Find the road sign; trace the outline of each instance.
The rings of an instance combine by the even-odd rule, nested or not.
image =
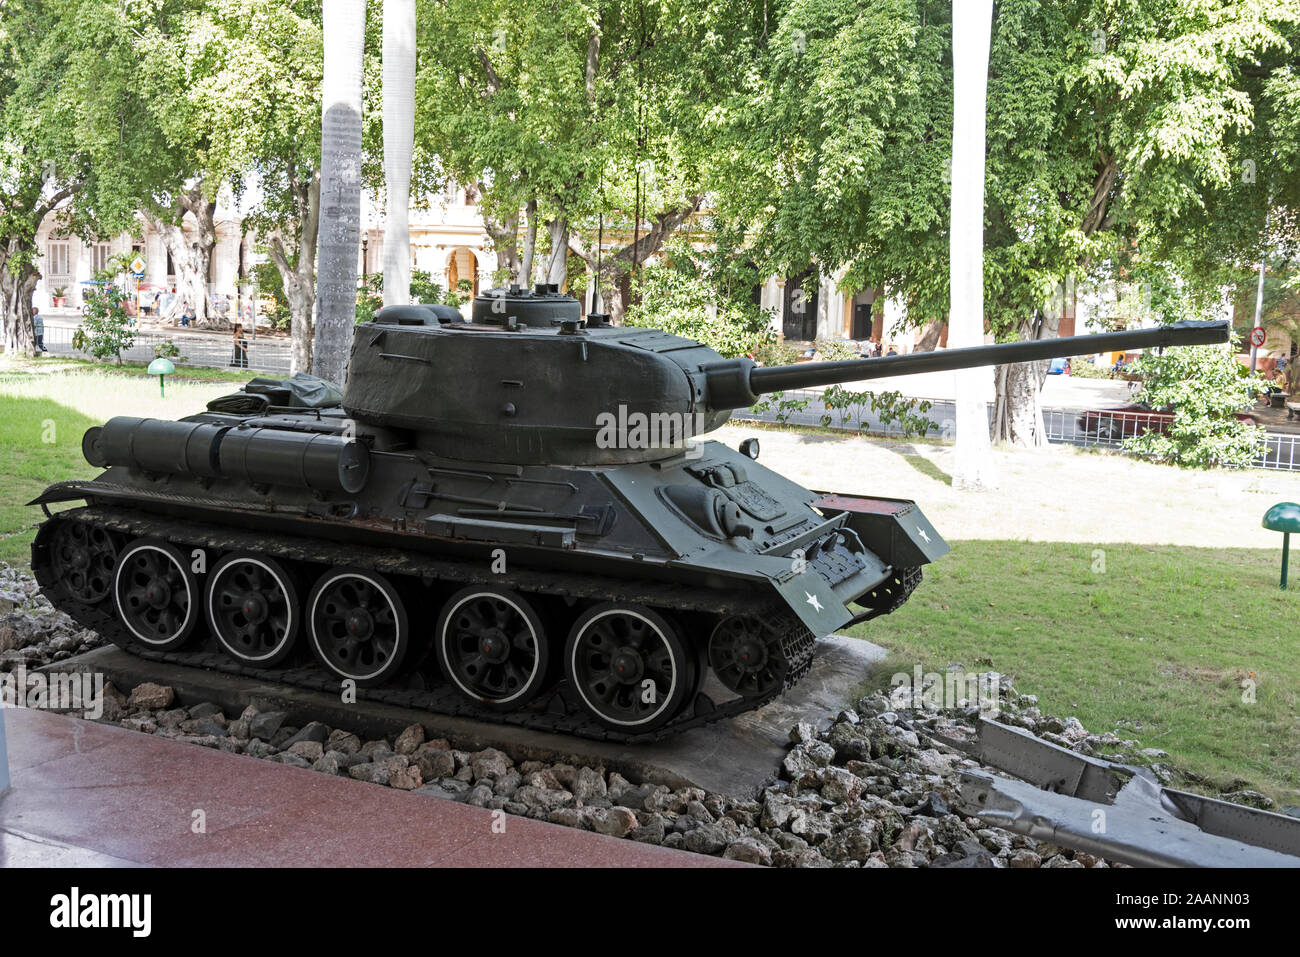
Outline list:
[[[130,269],[137,279],[143,277],[146,264],[142,257],[137,256],[130,263]]]
[[[1266,338],[1266,333],[1263,327],[1257,326],[1252,329],[1250,336],[1250,343],[1253,348],[1263,348]]]

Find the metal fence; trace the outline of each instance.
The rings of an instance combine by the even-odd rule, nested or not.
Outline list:
[[[161,332],[149,330],[137,330],[133,345],[122,353],[123,360],[149,362],[155,357],[154,346],[169,340],[180,350],[184,362],[191,365],[207,367],[226,367],[232,365],[233,341],[229,336]],[[289,375],[291,348],[285,340],[246,338],[248,345],[248,366],[250,370]],[[85,358],[86,354],[75,349],[72,343],[74,327],[46,323],[43,343],[50,353]]]
[[[1042,410],[1048,443],[1122,450],[1124,441],[1150,430],[1159,429],[1168,417],[1148,412],[1086,412],[1075,410],[1049,408]],[[787,393],[765,397],[766,401],[751,409],[737,411],[733,417],[738,419],[827,428],[854,433],[901,437],[906,434],[898,424],[882,422],[868,410],[865,415],[844,415],[840,410],[826,409],[819,390],[793,390]],[[1300,471],[1300,435],[1266,432],[1261,440],[1259,453],[1251,467],[1270,470]],[[955,408],[952,400],[918,399],[918,403],[928,401],[932,406],[927,415],[936,425],[926,436],[947,442],[952,439]],[[990,403],[988,420],[992,423],[993,408]]]

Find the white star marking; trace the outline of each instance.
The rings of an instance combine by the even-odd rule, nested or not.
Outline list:
[[[930,543],[930,538],[924,529],[918,527],[917,530],[920,535],[926,543]]]
[[[821,612],[823,609],[818,597],[809,592],[805,592],[807,603],[811,605],[817,612]]]

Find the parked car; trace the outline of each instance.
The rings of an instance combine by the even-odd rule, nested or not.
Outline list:
[[[1077,419],[1077,428],[1081,434],[1101,440],[1117,441],[1153,431],[1162,434],[1167,432],[1174,415],[1170,408],[1155,410],[1145,403],[1135,403],[1121,407],[1085,411]],[[1249,413],[1239,412],[1234,414],[1238,420],[1254,424],[1255,420]]]

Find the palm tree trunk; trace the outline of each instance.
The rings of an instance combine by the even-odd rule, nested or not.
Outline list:
[[[387,212],[384,237],[383,288],[383,305],[407,304],[410,296],[409,199],[413,143],[416,21],[415,0],[383,0],[383,134],[384,163],[387,192]]]
[[[317,274],[317,318],[314,335],[313,364],[315,375],[341,384],[345,380],[352,330],[355,323],[360,225],[362,68],[365,25],[365,0],[323,0],[324,53],[322,111],[321,216],[319,230],[319,260]]]
[[[982,344],[984,331],[983,296],[983,238],[987,77],[993,0],[953,0],[954,109],[951,188],[949,347],[966,347]],[[986,399],[992,380],[986,368],[955,371],[955,436],[953,488],[976,490],[995,488],[997,483],[992,461]]]

